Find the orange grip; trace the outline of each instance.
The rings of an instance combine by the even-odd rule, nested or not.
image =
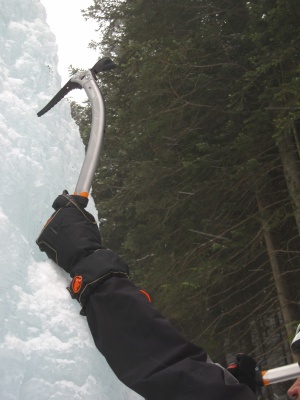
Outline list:
[[[89,195],[88,192],[81,192],[79,195],[79,197],[80,196],[88,198]],[[78,195],[76,192],[74,192],[74,195]]]

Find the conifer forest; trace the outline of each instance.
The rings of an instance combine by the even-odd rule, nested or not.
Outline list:
[[[110,56],[119,68],[102,75],[100,85],[106,101],[106,128],[104,148],[94,182],[92,192],[99,214],[103,244],[120,254],[130,266],[132,281],[151,294],[154,305],[192,342],[206,349],[213,360],[225,366],[239,352],[250,354],[266,368],[274,368],[297,361],[290,351],[290,342],[300,321],[300,27],[300,0],[94,0],[94,4],[84,11],[85,18],[97,20],[100,40],[91,44],[100,56]],[[87,143],[90,130],[90,106],[72,103],[72,114],[80,128],[83,141]],[[283,394],[290,385],[282,384],[264,389],[268,400]]]

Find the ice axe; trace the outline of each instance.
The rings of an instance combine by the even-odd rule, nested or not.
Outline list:
[[[84,89],[91,103],[92,113],[92,123],[90,135],[85,158],[79,175],[74,194],[86,197],[88,197],[94,175],[97,167],[102,146],[105,127],[105,108],[104,99],[97,82],[97,74],[109,70],[116,68],[116,65],[110,58],[106,57],[101,59],[89,70],[77,72],[70,79],[43,109],[36,114],[40,117],[46,113],[68,94],[68,93],[74,89]]]
[[[261,387],[270,385],[290,380],[296,379],[300,377],[300,368],[299,363],[294,363],[288,365],[266,370],[261,370],[260,367],[257,367],[257,386]]]
[[[290,380],[296,379],[300,377],[300,362],[298,362],[291,364],[271,369],[266,370],[262,370],[261,366],[261,362],[258,362],[256,368],[257,387],[261,387],[266,386]],[[296,330],[295,336],[291,344],[291,350],[295,355],[300,356],[300,323]]]

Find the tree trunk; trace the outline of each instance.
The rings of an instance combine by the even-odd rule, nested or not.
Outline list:
[[[292,129],[288,134],[284,136],[282,140],[278,143],[278,147],[284,174],[289,194],[291,198],[294,210],[294,214],[299,234],[300,234],[300,162],[297,145]]]
[[[264,207],[261,199],[258,193],[256,197],[258,207],[262,221],[262,227],[268,255],[270,262],[279,303],[282,315],[287,336],[290,341],[294,336],[293,320],[291,311],[289,305],[289,300],[287,295],[285,283],[281,274],[280,268],[276,254],[276,252],[268,224],[268,219],[266,216],[266,211]]]

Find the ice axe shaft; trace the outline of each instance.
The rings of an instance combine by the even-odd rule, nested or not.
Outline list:
[[[79,175],[74,194],[87,197],[91,188],[93,178],[97,167],[102,146],[105,127],[105,108],[104,99],[96,80],[98,73],[112,69],[117,67],[110,58],[106,57],[97,62],[90,70],[79,72],[73,75],[67,83],[37,115],[40,117],[52,108],[72,90],[75,89],[84,89],[91,103],[92,115],[92,119],[91,130],[85,158]]]
[[[290,380],[297,379],[300,375],[300,368],[299,363],[294,363],[292,364],[283,366],[272,369],[261,371],[260,372],[261,378],[259,383],[258,381],[258,386],[263,387],[261,386],[266,386]]]
[[[91,103],[92,113],[92,119],[91,130],[86,154],[80,173],[75,189],[75,194],[87,197],[91,188],[92,182],[98,163],[102,148],[105,125],[105,108],[104,99],[91,71],[89,71],[84,73],[83,80],[80,73],[78,77],[71,78],[72,81],[77,83],[81,82],[84,89]]]

